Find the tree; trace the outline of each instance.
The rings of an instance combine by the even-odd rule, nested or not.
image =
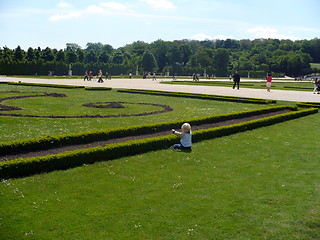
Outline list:
[[[192,52],[190,46],[186,44],[182,44],[184,45],[180,45],[178,49],[180,53],[181,59],[181,60],[185,66],[188,63],[192,54]]]
[[[79,52],[77,51],[81,50],[81,48],[78,44],[74,43],[67,43],[66,46],[66,50],[64,51],[68,51]]]
[[[192,67],[199,67],[206,68],[213,65],[213,51],[210,49],[203,49],[199,50],[192,56],[191,61]]]
[[[175,64],[180,62],[181,60],[181,56],[179,51],[178,46],[174,45],[172,45],[166,55],[167,60],[169,65],[175,65]]]
[[[148,50],[149,46],[149,44],[142,41],[136,41],[138,42],[134,42],[131,44],[127,45],[123,48],[124,50],[125,51],[133,54],[138,56],[142,56],[145,51]]]
[[[90,52],[91,51],[92,51],[97,54],[98,53],[102,51],[104,46],[103,44],[99,42],[100,43],[89,43],[91,42],[87,43],[86,47],[86,51]]]
[[[92,50],[88,51],[90,52],[85,56],[85,62],[88,63],[95,63],[97,61],[97,57],[94,51]]]
[[[22,61],[24,58],[24,52],[19,45],[15,50],[14,53],[14,59],[17,61]]]
[[[154,56],[149,50],[145,51],[142,57],[141,64],[143,69],[147,72],[155,72],[157,69],[157,64],[156,60]]]
[[[156,60],[156,62],[158,66],[160,71],[162,71],[164,67],[168,64],[167,59],[167,53],[168,51],[167,46],[165,41],[161,40],[158,40],[150,44],[150,50],[153,54]]]
[[[101,52],[98,58],[99,60],[99,62],[107,63],[110,59],[110,56],[107,51],[102,51],[104,52]]]
[[[52,51],[48,46],[46,49],[42,51],[41,58],[46,62],[53,61],[54,59],[54,55]]]
[[[77,54],[73,51],[67,51],[66,53],[67,59],[67,63],[76,63],[77,61]]]
[[[27,56],[26,57],[29,62],[31,62],[35,60],[35,53],[33,48],[29,47],[27,51]]]
[[[56,61],[61,62],[65,62],[65,52],[62,50],[60,50],[56,55]]]
[[[224,74],[228,71],[227,70],[229,63],[229,54],[228,50],[219,48],[221,49],[215,49],[214,55],[213,64],[217,70],[219,74]]]
[[[125,58],[124,54],[120,51],[116,51],[118,52],[115,52],[112,58],[112,62],[116,64],[122,64],[124,62]]]

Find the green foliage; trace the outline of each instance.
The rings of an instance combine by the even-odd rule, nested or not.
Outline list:
[[[112,88],[108,87],[85,87],[85,90],[92,90],[107,91],[112,90]]]
[[[296,105],[299,107],[308,108],[312,107],[313,108],[319,108],[320,110],[320,103],[318,102],[296,102]]]
[[[59,50],[47,48],[43,49],[36,49],[28,48],[27,53],[18,46],[14,51],[4,46],[0,51],[0,74],[15,75],[13,74],[44,75],[51,71],[58,75],[66,75],[70,63],[75,64],[79,67],[73,69],[75,75],[81,75],[87,70],[96,73],[101,69],[114,75],[134,73],[137,67],[142,68],[146,71],[157,71],[164,73],[169,69],[171,74],[176,73],[180,75],[191,75],[195,73],[201,74],[206,70],[207,74],[223,76],[229,75],[232,71],[237,70],[245,77],[249,72],[251,76],[264,77],[268,71],[295,76],[308,74],[318,70],[310,68],[310,62],[318,63],[320,58],[319,45],[320,47],[320,39],[302,40],[296,41],[272,39],[239,40],[191,41],[185,40],[171,42],[159,40],[149,44],[139,41],[114,50],[109,44],[95,43],[88,43],[85,49],[74,43],[67,43],[67,47],[63,50]],[[145,56],[150,62],[143,60],[144,53],[152,54],[154,58]],[[97,68],[92,66],[103,63],[103,67]]]
[[[153,72],[157,70],[157,63],[155,58],[153,54],[149,51],[145,51],[143,54],[141,62],[142,67],[145,72]]]

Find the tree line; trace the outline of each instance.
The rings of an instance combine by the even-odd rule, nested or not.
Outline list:
[[[280,75],[286,75],[295,77],[317,72],[316,68],[311,70],[310,63],[320,63],[320,39],[316,38],[311,40],[299,40],[295,41],[274,39],[236,40],[231,39],[223,40],[210,40],[202,41],[190,40],[168,41],[158,40],[151,43],[146,43],[142,41],[137,41],[116,49],[107,44],[97,43],[88,43],[84,49],[75,43],[67,43],[65,49],[37,48],[28,48],[26,52],[19,46],[13,50],[6,47],[0,48],[0,74],[11,75],[15,74],[30,75],[46,75],[50,72],[56,75],[67,75],[70,64],[74,75],[82,75],[86,71],[97,73],[100,69],[113,75],[128,74],[141,74],[145,72],[155,72],[159,74],[182,75],[203,74],[221,76],[228,76],[237,69],[242,76],[263,77],[268,72]]]

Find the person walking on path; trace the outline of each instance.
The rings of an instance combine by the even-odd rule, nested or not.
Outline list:
[[[85,71],[84,81],[87,81],[85,80],[89,81],[89,76],[87,71]]]
[[[92,71],[90,71],[88,77],[89,75],[89,81],[92,81],[93,76]]]
[[[240,80],[240,76],[237,70],[236,72],[233,76],[234,86],[233,84],[233,88],[234,90],[237,84],[237,88],[239,91]]]
[[[156,81],[156,74],[155,71],[152,75],[152,81]]]
[[[104,82],[102,78],[103,75],[101,69],[98,74],[99,80],[98,78],[98,83],[103,83]]]
[[[272,79],[272,76],[269,72],[266,78],[267,83],[266,84],[267,91],[270,92]]]
[[[315,78],[314,81],[314,89],[313,94],[316,94],[316,90],[318,95],[319,93],[320,95],[320,78]]]

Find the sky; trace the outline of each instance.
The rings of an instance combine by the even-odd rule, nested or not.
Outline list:
[[[6,46],[11,49],[15,49],[18,45],[26,50],[30,47],[65,49],[67,43],[75,43],[85,49],[87,42],[108,44],[116,48],[122,47],[137,41],[142,41],[150,43],[160,39],[167,41],[187,39],[193,40],[234,39],[239,40],[243,39],[270,38],[298,40],[320,38],[320,0],[196,0],[121,0],[117,1],[97,0],[0,0],[0,47]]]

